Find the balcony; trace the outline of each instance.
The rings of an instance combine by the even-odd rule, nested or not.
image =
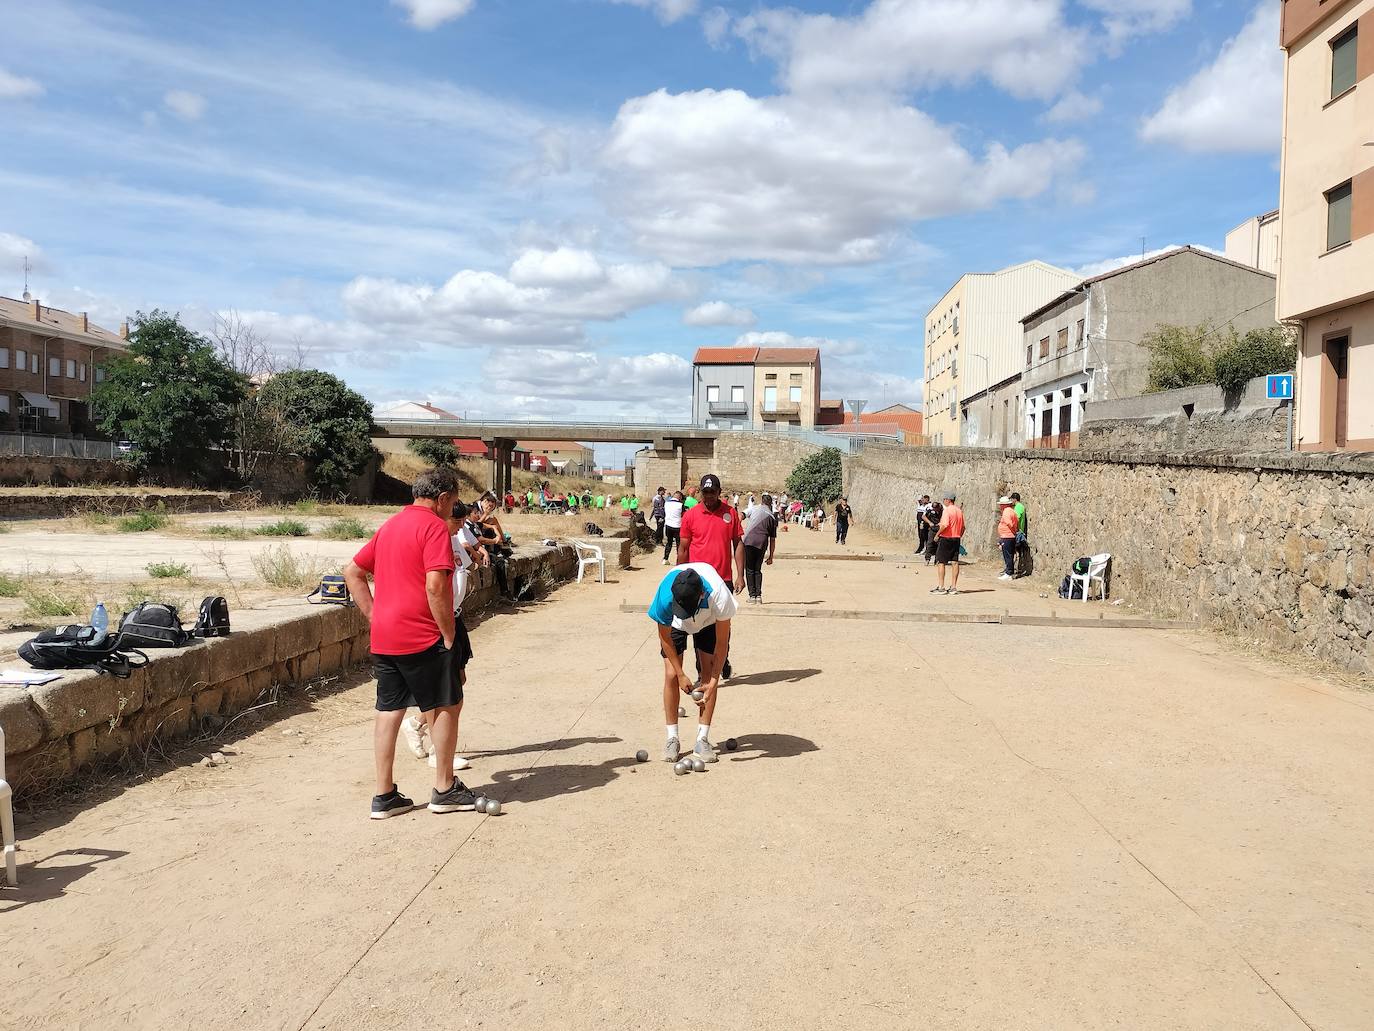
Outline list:
[[[748,417],[748,406],[746,402],[740,401],[713,401],[708,403],[708,415],[714,418],[735,418],[742,419]]]
[[[778,402],[771,407],[761,410],[760,415],[766,421],[790,421],[800,418],[801,406],[799,402]]]

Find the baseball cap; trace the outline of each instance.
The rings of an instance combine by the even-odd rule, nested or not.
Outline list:
[[[714,474],[707,474],[702,476],[699,484],[700,488],[705,489],[709,488],[717,491],[721,490],[721,483],[719,477]]]
[[[1003,496],[998,499],[997,505],[1010,505],[1014,504],[1013,500],[1008,496]]]
[[[942,500],[947,501],[952,501],[956,499],[956,496],[954,492],[950,490],[946,490],[942,495]]]
[[[674,616],[680,619],[687,620],[693,618],[699,609],[701,600],[705,592],[705,582],[696,571],[688,569],[678,573],[671,589],[672,599],[671,609]]]

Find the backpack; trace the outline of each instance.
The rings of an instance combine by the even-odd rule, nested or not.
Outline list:
[[[306,600],[312,604],[328,604],[351,605],[352,601],[343,576],[338,574],[326,574],[321,577],[319,585],[306,596]],[[318,596],[320,601],[311,601]]]
[[[587,522],[584,527],[584,532],[591,536],[599,537],[604,535],[604,530],[597,524],[593,522]]]
[[[1058,593],[1058,596],[1063,599],[1082,599],[1083,595],[1083,586],[1081,581],[1071,581],[1070,577],[1067,575],[1063,577]]]
[[[1091,557],[1078,557],[1072,564],[1072,569],[1073,573],[1080,575],[1086,574],[1089,570],[1091,565]]]
[[[164,603],[143,602],[124,615],[119,625],[118,638],[121,645],[127,644],[135,648],[171,648],[182,647],[192,639],[191,634],[184,630],[176,607]]]
[[[210,596],[203,599],[192,635],[198,638],[227,637],[230,632],[229,606],[224,596]]]
[[[18,656],[32,667],[45,670],[62,669],[92,669],[102,675],[108,674],[125,679],[129,678],[132,669],[147,666],[148,658],[143,652],[133,648],[128,655],[120,650],[124,643],[119,636],[110,637],[98,645],[92,643],[96,633],[95,627],[79,625],[66,625],[50,630],[40,631],[35,637],[21,645],[18,650]]]

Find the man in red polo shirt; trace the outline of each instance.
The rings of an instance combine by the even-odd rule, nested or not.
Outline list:
[[[714,474],[705,474],[700,481],[700,503],[683,514],[677,564],[682,565],[694,562],[706,563],[715,569],[726,586],[736,593],[743,588],[744,552],[742,523],[736,510],[721,499],[721,480]],[[727,655],[724,660],[721,679],[729,679],[733,672]]]
[[[414,503],[387,520],[345,568],[344,576],[354,602],[371,622],[370,637],[377,687],[374,745],[377,785],[371,808],[371,819],[384,819],[412,810],[413,802],[399,792],[393,776],[396,741],[407,707],[416,706],[429,726],[436,757],[435,783],[428,809],[436,813],[474,810],[474,796],[453,774],[452,766],[463,694],[461,674],[454,651],[456,634],[453,599],[454,557],[447,524],[459,488],[454,470],[441,467],[423,472],[412,485]],[[376,589],[367,582],[370,573]]]

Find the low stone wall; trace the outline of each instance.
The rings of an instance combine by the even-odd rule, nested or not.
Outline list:
[[[1144,451],[1178,453],[1287,452],[1290,404],[1266,398],[1266,377],[1251,380],[1238,397],[1228,398],[1219,386],[1196,386],[1127,398],[1088,403],[1078,438],[1079,446],[1100,451]]]
[[[369,661],[368,626],[356,608],[338,606],[291,607],[233,612],[234,633],[228,638],[202,641],[176,651],[151,651],[151,663],[124,680],[83,671],[69,671],[51,684],[26,688],[0,686],[0,724],[6,733],[7,777],[17,790],[59,784],[84,768],[148,746],[152,741],[185,738],[204,726],[226,720],[258,703],[275,686],[304,684],[321,677],[338,675]],[[530,598],[577,574],[572,546],[520,548],[507,565],[512,581],[531,581]],[[480,569],[464,606],[465,615],[475,614],[499,600],[493,571]]]
[[[849,467],[849,497],[859,522],[904,539],[915,540],[915,506],[921,494],[953,489],[963,503],[967,525],[965,542],[975,559],[994,558],[998,495],[1016,490],[1028,506],[1028,528],[1036,580],[1056,585],[1075,557],[1111,552],[1111,595],[1163,614],[1197,619],[1282,649],[1304,652],[1357,673],[1374,674],[1374,456],[1291,454],[1213,456],[944,448],[870,448]]]
[[[73,490],[53,493],[0,494],[0,519],[62,517],[86,511],[95,511],[116,515],[148,510],[163,511],[169,513],[214,512],[240,508],[249,503],[247,496],[230,492],[176,492],[145,489],[114,493]]]
[[[136,483],[137,473],[121,462],[90,459],[60,458],[47,458],[28,456],[0,455],[0,486],[57,485],[88,484],[127,485]]]
[[[638,453],[635,464],[635,490],[641,498],[650,497],[660,485],[672,490],[696,485],[704,474],[710,472],[719,476],[726,491],[743,493],[781,490],[792,471],[801,460],[822,450],[820,443],[779,434],[761,433],[725,433],[714,441],[687,441],[674,451],[659,452],[651,449]],[[846,454],[842,462],[850,461]]]

